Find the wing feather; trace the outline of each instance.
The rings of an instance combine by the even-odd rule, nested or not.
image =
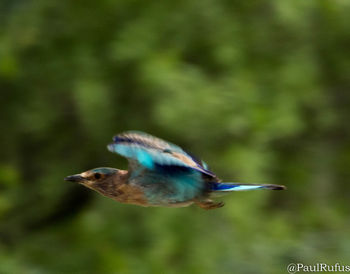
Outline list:
[[[142,132],[128,131],[129,132],[122,133],[113,137],[113,143],[108,145],[108,149],[125,157],[130,161],[137,161],[142,166],[148,169],[154,169],[157,165],[164,166],[178,166],[196,170],[211,177],[215,177],[215,174],[204,168],[202,164],[198,162],[181,148],[176,145],[153,136]]]

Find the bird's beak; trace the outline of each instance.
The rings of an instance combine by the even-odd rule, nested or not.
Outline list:
[[[64,178],[65,181],[77,182],[81,182],[87,180],[79,174],[75,174],[77,175],[66,176],[68,177]]]

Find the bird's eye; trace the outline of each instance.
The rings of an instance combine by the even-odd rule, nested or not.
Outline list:
[[[101,178],[101,174],[99,173],[95,173],[94,176],[95,179],[100,179]]]

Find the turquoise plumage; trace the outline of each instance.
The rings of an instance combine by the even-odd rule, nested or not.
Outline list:
[[[180,166],[196,170],[204,174],[210,175],[214,175],[213,173],[205,169],[202,163],[198,163],[195,159],[178,146],[169,142],[167,142],[151,135],[142,132],[134,131],[130,131],[125,133],[118,135],[113,138],[113,143],[108,145],[108,148],[111,152],[115,152],[131,160],[136,160],[140,164],[146,168],[151,169],[155,168],[157,166]]]
[[[131,131],[117,135],[113,138],[113,142],[107,146],[109,150],[127,158],[129,162],[129,171],[107,168],[98,168],[75,175],[67,177],[66,180],[78,182],[111,198],[123,203],[128,203],[146,206],[161,206],[174,207],[185,206],[194,203],[205,209],[211,209],[223,206],[223,202],[214,202],[211,198],[211,194],[215,192],[221,192],[260,189],[284,189],[284,186],[276,185],[247,184],[233,183],[222,183],[214,173],[210,171],[205,163],[195,158],[178,146],[143,132]]]

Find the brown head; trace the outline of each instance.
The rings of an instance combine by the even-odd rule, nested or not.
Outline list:
[[[77,174],[66,177],[65,180],[68,181],[76,182],[96,191],[106,196],[113,197],[118,195],[117,187],[127,181],[127,171],[113,168],[105,167],[96,168]]]

